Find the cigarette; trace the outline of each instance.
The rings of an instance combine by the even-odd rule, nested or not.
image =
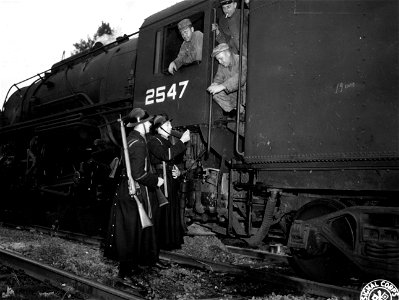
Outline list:
[[[228,14],[226,14],[225,17],[226,19],[228,16]]]

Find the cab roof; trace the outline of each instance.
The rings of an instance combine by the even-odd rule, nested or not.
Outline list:
[[[156,13],[152,15],[145,19],[140,29],[140,30],[144,28],[162,20],[168,17],[177,13],[180,13],[185,10],[201,3],[209,1],[209,0],[186,0],[175,4],[172,6]]]

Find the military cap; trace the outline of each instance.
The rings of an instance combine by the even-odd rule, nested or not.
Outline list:
[[[236,1],[234,0],[219,0],[220,5],[222,6],[226,4],[229,4]]]
[[[229,50],[229,46],[225,43],[220,43],[222,44],[217,45],[213,50],[211,57],[215,57],[218,54],[224,51]]]
[[[191,19],[185,19],[181,20],[178,24],[178,28],[180,31],[190,26],[192,26],[192,24],[190,20]]]
[[[146,111],[141,108],[134,108],[127,116],[124,121],[128,124],[125,126],[130,127],[134,127],[137,125],[153,119],[153,116],[149,115]]]
[[[168,115],[164,114],[156,115],[153,121],[153,125],[155,129],[160,127],[168,121],[172,122],[171,121],[174,119],[169,119]]]

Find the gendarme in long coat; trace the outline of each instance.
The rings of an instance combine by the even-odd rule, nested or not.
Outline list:
[[[159,244],[161,249],[170,250],[180,248],[183,241],[184,230],[183,231],[179,199],[178,197],[179,183],[178,179],[173,179],[172,174],[172,168],[175,163],[174,158],[185,151],[186,147],[183,142],[179,139],[173,146],[170,140],[167,139],[159,134],[156,134],[148,140],[148,145],[151,161],[159,177],[163,177],[163,167],[162,162],[165,162],[166,168],[166,178],[163,179],[167,182],[162,186],[162,190],[167,184],[169,205],[165,205],[160,208],[160,213]]]
[[[108,257],[117,260],[123,264],[133,267],[140,265],[153,265],[158,261],[159,255],[159,249],[156,234],[159,224],[159,209],[158,200],[155,191],[159,177],[151,171],[146,142],[145,138],[141,136],[139,132],[134,130],[127,136],[128,149],[130,160],[132,177],[138,183],[137,194],[153,224],[153,226],[142,229],[137,205],[133,198],[129,195],[128,188],[128,181],[126,175],[126,170],[122,170],[122,177],[114,198],[111,211],[108,234],[106,238],[104,255]]]

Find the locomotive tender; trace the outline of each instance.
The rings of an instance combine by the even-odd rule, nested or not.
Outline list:
[[[116,120],[134,107],[142,107],[152,114],[168,113],[177,129],[190,128],[193,136],[181,163],[185,170],[181,193],[186,221],[199,221],[221,234],[244,239],[253,247],[276,238],[290,248],[293,266],[311,278],[321,281],[339,280],[358,270],[365,276],[399,280],[399,130],[398,0],[252,0],[250,4],[247,89],[245,120],[226,121],[206,90],[217,68],[217,62],[210,55],[216,42],[210,24],[223,17],[216,0],[187,0],[148,17],[140,29],[138,36],[125,36],[112,43],[72,57],[55,64],[31,85],[17,89],[5,102],[1,115],[1,141],[0,174],[2,193],[0,221],[14,220],[18,213],[25,221],[96,234],[105,225],[115,177],[121,142]],[[175,57],[182,42],[176,24],[184,18],[190,18],[195,29],[204,33],[202,61],[183,67],[172,76],[167,71],[167,66]]]

